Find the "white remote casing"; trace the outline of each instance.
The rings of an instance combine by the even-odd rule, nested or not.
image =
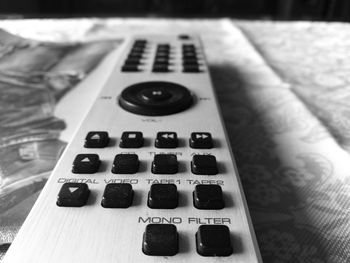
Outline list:
[[[123,44],[123,51],[110,77],[84,121],[65,151],[4,259],[4,263],[71,263],[154,262],[224,262],[247,263],[262,262],[243,192],[218,107],[200,41],[197,37],[182,40],[177,36],[144,35],[131,38]],[[191,107],[179,113],[159,117],[142,116],[125,111],[118,105],[117,100],[123,89],[131,85],[147,81],[164,81],[176,83],[188,88],[193,95],[194,101]],[[147,256],[142,251],[142,240],[146,225],[150,223],[171,223],[175,225],[179,234],[179,252],[173,256]],[[224,224],[230,228],[233,254],[226,257],[205,257],[197,254],[195,234],[201,224]],[[224,192],[225,208],[220,210],[198,210],[193,205],[192,194],[197,183],[208,184],[220,184]],[[101,200],[106,183],[131,183],[135,193],[132,206],[125,209],[107,209],[101,206]],[[179,192],[179,206],[174,209],[150,209],[147,205],[147,195],[152,183],[175,183]],[[87,205],[80,207],[60,207],[56,205],[58,193],[64,182],[86,182],[91,192]],[[146,39],[149,44],[148,54],[142,72],[121,72],[122,65],[135,39]],[[169,43],[173,48],[174,64],[170,73],[152,73],[152,65],[156,44]],[[137,153],[141,163],[140,170],[137,174],[111,174],[112,161],[117,153]],[[181,47],[183,43],[193,43],[199,51],[203,64],[201,73],[183,73],[181,66]],[[151,173],[151,164],[155,153],[176,153],[179,163],[179,170],[177,174],[160,175]],[[103,163],[96,174],[72,174],[72,163],[76,155],[84,153],[97,153]],[[219,173],[215,175],[196,175],[191,172],[190,165],[193,154],[210,154],[215,156],[218,162]],[[83,147],[85,137],[89,131],[107,131],[113,141],[107,148],[91,149]],[[124,131],[141,131],[145,139],[144,147],[136,149],[123,149],[119,147],[120,137]],[[155,135],[161,131],[172,131],[177,133],[179,140],[179,147],[172,149],[159,149],[154,146]],[[211,149],[193,149],[188,145],[191,132],[211,132],[215,146]]]

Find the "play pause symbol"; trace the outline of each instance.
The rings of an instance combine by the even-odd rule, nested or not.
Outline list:
[[[178,146],[178,142],[177,135],[175,132],[159,132],[158,131],[157,136],[155,143],[155,147],[160,148],[175,148]]]

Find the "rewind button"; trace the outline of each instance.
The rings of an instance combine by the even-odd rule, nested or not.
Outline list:
[[[155,147],[158,148],[175,148],[178,146],[178,142],[177,135],[175,132],[158,132],[157,135],[157,137],[155,141]]]
[[[87,184],[83,183],[67,183],[63,184],[59,192],[56,204],[58,205],[56,206],[69,207],[80,207],[84,206],[87,202],[90,192],[90,191]]]

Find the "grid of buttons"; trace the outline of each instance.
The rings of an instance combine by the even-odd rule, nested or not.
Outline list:
[[[142,243],[142,250],[144,254],[151,256],[175,256],[179,250],[179,236],[176,226],[171,224],[148,224],[144,232]],[[196,232],[195,240],[197,253],[202,256],[230,256],[233,252],[229,228],[224,225],[201,225]],[[161,184],[155,183],[150,186],[146,199],[146,203],[149,209],[176,209],[181,199],[188,200],[185,193],[179,194],[176,184]],[[133,206],[134,192],[132,185],[128,183],[107,183],[101,199],[101,207],[108,209],[126,209]],[[194,208],[202,210],[219,210],[225,207],[224,194],[220,185],[199,184],[194,187],[191,198]],[[88,202],[91,191],[87,183],[64,183],[59,191],[56,204],[61,207],[84,207]],[[139,172],[140,162],[137,153],[125,153],[116,155],[113,161],[111,172],[115,174],[134,174]],[[219,173],[216,157],[212,155],[194,154],[190,163],[191,173],[198,175],[215,175]],[[155,154],[151,166],[151,173],[156,174],[178,174],[178,164],[177,155],[169,153],[165,154]],[[99,154],[78,154],[73,162],[72,172],[79,174],[90,174],[98,172],[101,162]],[[91,131],[85,136],[84,148],[101,148],[108,147],[110,139],[108,132],[104,131]],[[122,133],[119,144],[119,148],[139,148],[144,146],[144,140],[142,132],[136,131],[127,131]],[[188,141],[191,148],[196,149],[210,149],[214,147],[212,136],[207,132],[192,132]],[[158,132],[153,145],[158,148],[178,148],[178,138],[175,132],[168,131],[166,132]],[[166,50],[167,46],[162,47]]]
[[[201,71],[200,68],[201,65],[200,60],[198,56],[198,52],[196,46],[193,44],[183,44],[182,47],[182,52],[183,68],[183,72],[186,73],[197,73]]]
[[[124,72],[137,72],[141,71],[140,66],[144,63],[141,61],[145,58],[146,54],[147,44],[147,40],[144,40],[140,39],[135,41],[122,67],[121,71]]]
[[[141,39],[136,40],[132,46],[122,66],[121,71],[124,72],[140,72],[145,71],[146,67],[144,67],[148,62],[149,54],[154,52],[153,64],[151,66],[151,71],[154,73],[166,73],[176,71],[180,71],[186,73],[199,73],[204,71],[203,67],[204,67],[203,57],[197,45],[192,42],[190,38],[186,38],[178,37],[180,45],[179,49],[174,43],[154,43]],[[180,62],[178,61],[177,57],[179,56]]]

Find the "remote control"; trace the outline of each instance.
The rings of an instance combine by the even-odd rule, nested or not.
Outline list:
[[[123,50],[109,79],[77,132],[65,151],[4,259],[4,263],[52,263],[73,262],[77,263],[182,262],[224,262],[247,263],[262,262],[243,192],[219,111],[200,39],[189,35],[146,35],[132,37],[124,43]]]

